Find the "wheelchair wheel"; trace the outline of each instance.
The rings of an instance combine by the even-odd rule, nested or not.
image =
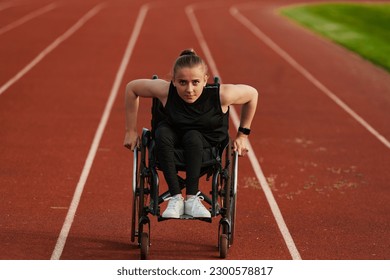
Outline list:
[[[138,226],[139,216],[138,212],[139,208],[139,198],[137,190],[138,189],[139,179],[139,162],[138,158],[139,152],[138,148],[134,148],[133,165],[133,179],[132,186],[133,192],[132,211],[131,232],[131,242],[135,242],[135,237],[138,237],[138,229],[136,229],[136,226]]]
[[[135,148],[134,152],[133,175],[133,201],[132,210],[131,235],[131,241],[134,242],[136,237],[138,237],[138,244],[141,245],[141,240],[143,231],[143,226],[147,223],[150,227],[149,219],[147,215],[145,204],[149,192],[147,191],[149,178],[145,175],[146,171],[145,163],[146,155],[146,150],[145,146],[141,144],[141,149]],[[139,159],[139,153],[141,154]]]
[[[222,185],[223,189],[221,191],[222,196],[221,200],[223,212],[222,213],[222,217],[220,221],[218,233],[218,246],[221,259],[222,258],[226,258],[229,248],[233,242],[234,229],[235,215],[235,208],[236,204],[235,201],[236,186],[237,157],[237,152],[233,152],[232,143],[231,140],[226,150],[225,163],[225,172],[223,172],[224,176],[222,176]]]
[[[146,260],[148,259],[149,251],[150,244],[149,237],[148,233],[144,232],[141,234],[140,243],[140,254],[141,260]]]
[[[145,238],[144,231],[144,225],[148,225],[150,231],[150,222],[148,217],[148,213],[146,209],[146,204],[148,200],[149,196],[149,173],[146,164],[146,144],[143,139],[141,142],[140,153],[141,155],[139,163],[138,180],[137,197],[138,203],[137,207],[138,213],[138,241],[139,245],[142,245],[142,238]],[[144,133],[142,137],[144,138]],[[149,234],[148,237],[149,240]]]
[[[233,245],[234,238],[235,232],[236,210],[237,187],[238,167],[238,153],[234,151],[232,158],[232,163],[231,167],[232,167],[231,179],[230,202],[229,217],[231,230],[229,238],[229,246]]]
[[[235,230],[236,210],[236,203],[238,168],[238,153],[235,151],[233,151],[231,143],[227,149],[227,165],[228,175],[224,183],[224,187],[223,208],[225,209],[225,213],[220,221],[218,241],[218,245],[221,258],[226,258],[228,251],[229,247],[233,245],[234,239]]]
[[[227,257],[229,244],[228,236],[225,234],[221,234],[219,237],[219,248],[220,258],[224,258],[223,259]]]

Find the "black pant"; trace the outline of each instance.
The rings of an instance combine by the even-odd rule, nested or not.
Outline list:
[[[181,193],[177,173],[175,162],[174,149],[179,147],[183,149],[186,162],[186,195],[197,195],[199,179],[201,169],[203,148],[210,147],[210,145],[200,132],[196,130],[192,130],[184,132],[179,131],[172,128],[167,123],[162,124],[156,129],[155,136],[158,160],[168,186],[171,196]]]

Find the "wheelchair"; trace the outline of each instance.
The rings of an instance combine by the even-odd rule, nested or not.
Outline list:
[[[169,219],[161,217],[160,210],[160,204],[167,200],[170,196],[168,191],[160,193],[159,186],[159,172],[161,172],[156,155],[155,148],[154,131],[160,121],[164,118],[164,114],[162,105],[158,99],[153,98],[152,111],[151,130],[143,128],[139,146],[134,149],[133,164],[133,177],[132,186],[133,194],[132,209],[131,232],[131,242],[137,242],[140,249],[140,259],[148,259],[151,241],[151,224],[149,216],[157,216],[157,221],[161,222]],[[226,141],[215,147],[204,149],[200,177],[206,176],[206,180],[211,182],[211,190],[209,194],[202,193],[205,202],[209,207],[211,218],[196,218],[186,215],[182,215],[179,219],[188,220],[194,219],[211,223],[213,218],[220,216],[218,230],[218,248],[220,258],[227,258],[229,247],[233,245],[235,228],[237,183],[238,161],[238,153],[233,150],[231,138],[228,135]],[[178,173],[177,174],[181,189],[185,189],[185,179],[179,173],[179,171],[185,171],[186,164],[182,150],[178,149],[175,152],[175,162]],[[207,86],[214,86],[219,83],[219,79],[215,76],[214,83]],[[157,75],[152,77],[157,80]]]

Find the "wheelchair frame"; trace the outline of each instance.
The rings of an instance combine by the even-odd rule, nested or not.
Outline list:
[[[137,242],[140,248],[140,259],[148,259],[150,246],[151,226],[149,215],[157,216],[159,222],[169,220],[160,216],[160,204],[167,200],[170,196],[169,191],[159,194],[159,176],[158,172],[159,168],[154,153],[154,140],[152,136],[152,131],[144,127],[141,138],[140,147],[134,148],[133,164],[133,180],[132,185],[133,193],[132,210],[131,233],[131,242],[135,242],[137,237]],[[205,202],[210,206],[211,218],[196,218],[186,215],[181,216],[180,219],[190,220],[194,219],[212,223],[212,217],[221,216],[218,229],[218,246],[220,257],[226,259],[229,247],[233,245],[235,228],[238,161],[238,153],[232,149],[232,141],[229,136],[228,142],[224,148],[217,151],[217,155],[213,163],[202,167],[200,178],[206,175],[207,182],[212,176],[212,183],[211,190],[209,195],[202,193]],[[155,124],[153,118],[158,106],[158,100],[154,99],[152,109],[152,129]],[[181,189],[185,188],[185,180],[177,173]],[[214,84],[219,83],[218,78],[214,78]],[[184,169],[178,168],[179,172]],[[158,78],[155,75],[153,79]]]

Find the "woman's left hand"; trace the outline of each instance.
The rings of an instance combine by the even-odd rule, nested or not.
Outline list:
[[[238,135],[234,141],[233,143],[233,147],[234,151],[237,151],[239,156],[244,156],[247,154],[248,150],[248,137],[245,135]]]

